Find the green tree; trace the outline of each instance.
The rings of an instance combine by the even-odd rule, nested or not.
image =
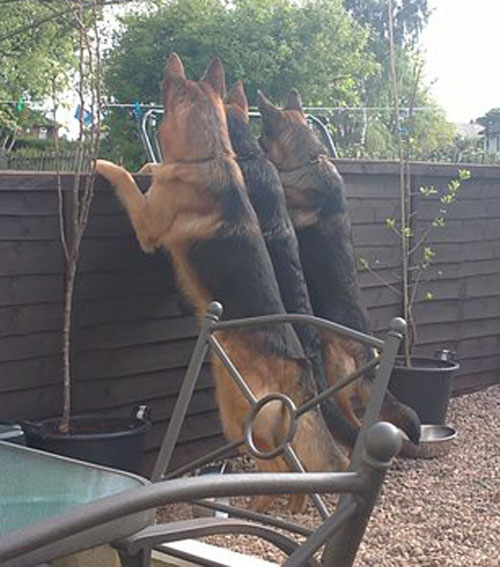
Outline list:
[[[427,0],[394,0],[393,4],[394,20],[394,39],[396,47],[403,48],[418,44],[418,39],[428,20],[429,12]],[[344,0],[344,6],[357,21],[370,28],[372,33],[371,42],[372,46],[382,53],[387,53],[388,30],[387,7],[387,0]]]
[[[361,100],[359,87],[364,79],[375,71],[375,65],[366,47],[369,35],[366,29],[352,19],[343,7],[341,0],[312,0],[299,3],[292,0],[237,0],[231,4],[221,0],[176,0],[169,2],[158,2],[155,10],[126,16],[122,22],[123,26],[116,36],[106,62],[106,83],[108,93],[118,101],[159,102],[159,86],[166,57],[172,51],[178,52],[184,61],[188,76],[198,79],[212,54],[222,56],[229,83],[242,78],[251,103],[255,100],[256,89],[261,88],[276,101],[280,101],[293,85],[300,90],[307,105],[357,105]],[[127,163],[137,166],[137,145],[131,121],[123,113],[112,112],[109,117],[108,152],[115,159],[124,158]]]
[[[393,0],[393,33],[400,105],[405,110],[400,117],[404,127],[404,137],[409,141],[413,159],[437,159],[449,155],[453,143],[454,127],[446,119],[445,113],[432,98],[422,76],[423,60],[419,53],[419,38],[429,18],[428,0]],[[363,148],[357,152],[375,157],[393,158],[397,156],[396,118],[392,110],[393,98],[389,73],[389,35],[388,0],[344,0],[344,5],[354,19],[367,27],[370,32],[369,47],[378,64],[378,72],[363,80],[363,103],[369,108],[378,108],[365,114],[365,122],[360,122],[359,115],[351,117],[351,137],[342,144],[350,156],[357,150],[355,143],[364,138]]]
[[[71,73],[76,63],[74,52],[76,33],[71,19],[64,16],[64,9],[68,7],[64,1],[55,0],[51,2],[11,2],[2,6],[0,22],[0,101],[15,101],[12,105],[0,104],[0,147],[8,148],[12,147],[18,127],[30,115],[25,105],[27,100],[47,97],[59,92],[69,84]]]

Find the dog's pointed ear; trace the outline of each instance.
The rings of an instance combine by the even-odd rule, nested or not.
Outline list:
[[[242,80],[238,80],[231,88],[227,96],[226,100],[227,104],[235,104],[242,109],[245,115],[248,115],[248,109],[249,111],[248,102],[244,89]]]
[[[180,58],[176,53],[172,53],[169,57],[166,64],[164,72],[164,83],[174,79],[186,79],[184,67],[182,62]]]
[[[226,89],[224,68],[221,61],[220,57],[216,56],[211,60],[204,73],[201,80],[208,82],[219,96],[223,99],[226,94]]]
[[[298,91],[293,87],[288,94],[287,103],[285,107],[286,110],[290,110],[297,111],[303,113],[302,99]]]
[[[163,105],[166,112],[168,107],[172,103],[172,100],[185,93],[186,85],[186,78],[183,64],[180,58],[176,53],[172,53],[168,59],[165,68],[162,86],[163,100]]]
[[[279,120],[281,116],[280,110],[261,92],[263,91],[257,90],[258,102],[258,107],[261,114],[264,120],[275,121]]]

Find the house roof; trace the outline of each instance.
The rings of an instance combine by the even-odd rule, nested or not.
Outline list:
[[[489,135],[493,135],[498,134],[500,133],[500,122],[496,122],[494,123],[489,125],[487,129]]]
[[[481,135],[484,130],[483,126],[476,123],[455,123],[456,130],[458,135],[462,138],[466,138],[477,137]]]

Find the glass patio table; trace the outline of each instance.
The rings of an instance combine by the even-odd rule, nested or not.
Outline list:
[[[64,513],[96,500],[147,485],[149,481],[136,475],[27,448],[22,446],[0,442],[0,554],[2,539],[18,537],[22,539],[23,528]],[[145,511],[85,531],[84,548],[89,548],[127,536],[151,524],[154,512]],[[16,567],[32,565],[83,550],[81,533],[78,538],[69,537],[35,551],[15,560]],[[0,555],[0,565],[9,565],[9,562],[3,563]]]

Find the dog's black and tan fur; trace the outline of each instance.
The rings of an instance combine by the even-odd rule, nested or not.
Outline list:
[[[327,151],[307,122],[298,92],[291,90],[286,107],[282,110],[277,108],[259,92],[259,106],[263,121],[261,142],[269,158],[277,167],[285,191],[289,212],[295,227],[299,243],[301,260],[313,308],[315,315],[331,320],[366,333],[370,332],[367,314],[363,307],[357,278],[350,222],[342,180],[334,165],[327,157]],[[328,382],[333,384],[371,359],[373,355],[370,349],[364,348],[357,343],[332,334],[323,334],[325,368]],[[381,415],[401,427],[412,441],[419,442],[420,424],[416,413],[387,393]],[[359,423],[352,407],[354,387],[341,390],[337,397],[339,405],[354,425]],[[356,392],[366,404],[368,394],[368,380],[357,381]]]
[[[201,318],[211,300],[221,301],[228,319],[284,312],[272,266],[254,211],[251,207],[229,138],[223,104],[223,70],[219,58],[213,59],[201,81],[187,80],[179,57],[174,54],[168,59],[163,82],[164,115],[159,134],[163,163],[150,169],[153,176],[151,188],[143,196],[130,174],[122,168],[105,161],[97,161],[97,171],[109,180],[129,215],[141,246],[147,251],[165,247],[171,257],[180,286]],[[252,330],[217,332],[219,341],[257,398],[274,391],[286,393],[299,405],[316,391],[310,367],[292,326],[283,324]],[[296,435],[292,444],[307,470],[330,470],[346,468],[346,459],[329,434],[319,411],[311,411],[299,419]],[[213,367],[218,405],[225,434],[230,439],[242,438],[248,404],[222,365],[216,361]],[[257,446],[262,450],[275,447],[287,425],[281,404],[276,401],[259,414],[254,432]],[[282,457],[256,463],[260,470],[275,471],[289,470]],[[271,496],[262,496],[255,499],[254,506],[262,510],[270,504]],[[299,508],[303,499],[299,497],[291,504]]]
[[[225,105],[229,134],[251,203],[256,213],[266,246],[269,252],[285,309],[289,313],[313,314],[306,283],[299,256],[299,248],[294,228],[287,209],[284,191],[277,170],[268,159],[249,128],[248,104],[242,82],[238,81],[232,88],[227,96]],[[311,362],[314,377],[319,389],[324,390],[326,386],[322,357],[322,342],[318,330],[310,325],[296,325],[296,331],[306,355]],[[322,411],[331,434],[345,446],[353,446],[357,435],[356,431],[330,400],[326,400],[322,405]]]

